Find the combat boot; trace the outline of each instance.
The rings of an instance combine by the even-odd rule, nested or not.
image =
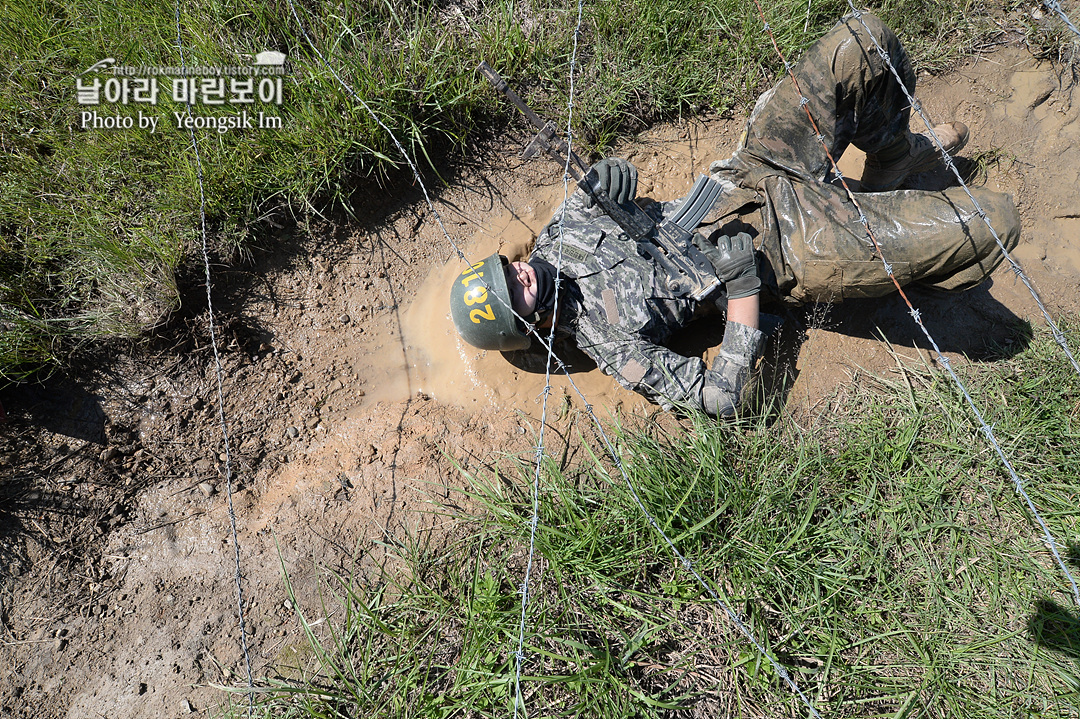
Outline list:
[[[863,192],[878,192],[896,189],[910,175],[934,169],[942,160],[936,144],[929,135],[906,132],[895,141],[878,153],[867,153],[862,177],[860,184]],[[969,129],[962,123],[955,121],[935,126],[933,130],[950,156],[964,147],[969,137]]]

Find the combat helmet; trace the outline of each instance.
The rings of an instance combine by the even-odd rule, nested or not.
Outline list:
[[[450,292],[450,309],[453,322],[461,337],[469,344],[480,349],[506,351],[523,350],[530,346],[531,340],[522,330],[518,320],[511,311],[511,298],[504,270],[509,261],[497,252],[467,268],[454,279]]]

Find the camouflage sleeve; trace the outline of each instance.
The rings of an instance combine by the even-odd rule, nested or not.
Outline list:
[[[700,411],[704,409],[702,394],[707,371],[704,363],[700,358],[683,356],[649,341],[637,334],[603,321],[591,321],[588,316],[579,318],[576,334],[576,341],[579,348],[593,359],[604,373],[612,376],[623,386],[642,395],[666,409],[681,407]]]
[[[738,323],[729,321],[726,325],[723,341],[719,352],[705,378],[702,397],[703,410],[711,416],[733,416],[742,399],[742,393],[750,377],[754,364],[764,344],[765,335],[757,329]]]
[[[554,263],[552,256],[561,230],[571,236],[580,231],[598,218],[605,216],[598,207],[586,208],[584,202],[585,192],[577,188],[554,212],[551,221],[541,230],[537,238],[534,250],[540,257]]]

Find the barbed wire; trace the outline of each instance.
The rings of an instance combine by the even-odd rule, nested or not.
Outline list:
[[[529,539],[528,556],[525,573],[521,588],[521,608],[517,649],[515,653],[515,674],[514,679],[515,693],[513,717],[517,719],[519,711],[524,705],[521,695],[520,683],[522,666],[525,660],[524,647],[529,586],[535,554],[535,542],[539,519],[539,489],[543,460],[545,453],[544,441],[551,387],[551,373],[554,356],[554,337],[552,331],[552,341],[548,344],[545,365],[545,378],[534,474],[532,488],[532,514],[529,525]],[[583,18],[583,0],[579,0],[577,10],[577,21],[574,32],[569,74],[568,112],[566,126],[566,156],[563,179],[563,202],[561,207],[565,208],[569,195],[570,167],[573,149],[573,135],[572,126],[575,92],[575,73],[579,40]],[[560,229],[558,243],[558,251],[555,267],[555,291],[551,316],[553,328],[559,315],[561,292],[561,266],[562,262],[564,210],[559,217]]]
[[[1009,252],[990,221],[988,214],[973,195],[954,162],[934,130],[931,121],[922,105],[907,88],[891,60],[887,51],[883,48],[862,19],[863,13],[853,4],[852,0],[846,0],[853,15],[867,32],[877,51],[893,75],[911,106],[917,113],[926,126],[930,137],[936,146],[945,164],[951,171],[968,197],[978,215],[987,227],[1013,272],[1027,288],[1034,299],[1049,327],[1055,340],[1065,353],[1076,372],[1080,375],[1080,367],[1069,347],[1065,336],[1051,316],[1033,283],[1023,270],[1020,264]]]
[[[245,605],[240,550],[235,510],[233,498],[231,446],[225,412],[223,382],[224,372],[217,343],[212,296],[212,282],[209,256],[206,214],[206,199],[202,161],[193,127],[188,124],[194,157],[199,195],[201,250],[204,265],[208,322],[215,366],[218,417],[224,443],[227,508],[234,551],[234,580],[236,588],[238,617],[242,650],[244,659],[248,691],[247,696],[247,717],[251,718],[254,702],[254,684],[244,610]],[[175,18],[177,34],[177,45],[181,61],[181,68],[185,67],[186,60],[183,47],[180,19],[180,1],[175,4]],[[191,118],[192,99],[189,95],[186,104],[187,116]]]
[[[1071,585],[1076,603],[1080,607],[1080,589],[1060,554],[1057,543],[1026,490],[1024,484],[995,437],[992,428],[986,421],[963,383],[952,367],[950,360],[944,355],[922,320],[920,312],[913,305],[894,274],[892,267],[884,255],[866,215],[839,168],[809,108],[809,100],[803,93],[792,66],[781,51],[760,4],[760,0],[754,0],[764,27],[800,98],[800,106],[804,109],[815,136],[820,141],[833,170],[859,215],[859,220],[882,263],[886,272],[909,309],[909,313],[932,347],[938,361],[947,371],[959,389],[977,421],[980,429],[1008,471],[1017,493],[1022,496],[1043,532],[1044,540],[1051,552],[1055,561]],[[873,34],[861,19],[862,13],[856,9],[854,15],[872,39]],[[874,42],[886,63],[892,67],[887,53],[881,50],[875,37]],[[903,86],[897,73],[898,82]]]
[[[674,556],[692,576],[747,640],[761,655],[785,683],[801,700],[815,719],[822,719],[813,703],[798,686],[790,674],[766,649],[736,612],[723,600],[711,585],[696,569],[691,561],[680,552],[642,501],[620,457],[588,398],[577,385],[565,364],[553,351],[554,336],[547,338],[534,331],[533,336],[548,353],[549,361],[554,362],[565,375],[571,387],[584,404],[587,413],[640,510]],[[357,101],[388,136],[410,169],[438,226],[459,259],[468,264],[472,264],[448,231],[437,210],[414,162],[391,130],[372,109],[337,73],[314,43],[298,14],[293,0],[286,0],[296,22],[309,46],[331,74],[353,99]],[[523,318],[495,293],[491,292],[519,320],[530,330],[537,329]],[[490,285],[480,277],[481,283],[491,291]],[[515,699],[515,714],[519,708]]]
[[[1058,0],[1043,0],[1043,4],[1060,18],[1073,33],[1080,37],[1080,32],[1061,7]]]

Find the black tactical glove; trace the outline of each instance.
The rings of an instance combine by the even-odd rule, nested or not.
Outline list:
[[[618,204],[623,205],[634,200],[636,196],[637,180],[637,170],[630,162],[621,158],[605,158],[594,164],[591,169],[597,173],[600,189]],[[593,197],[586,193],[584,204],[586,208],[592,208],[595,203]]]
[[[709,259],[719,279],[724,283],[728,300],[750,297],[759,293],[761,284],[757,271],[757,266],[752,239],[747,233],[739,233],[733,238],[722,234],[717,238],[716,244],[698,234],[694,236],[695,243]]]

